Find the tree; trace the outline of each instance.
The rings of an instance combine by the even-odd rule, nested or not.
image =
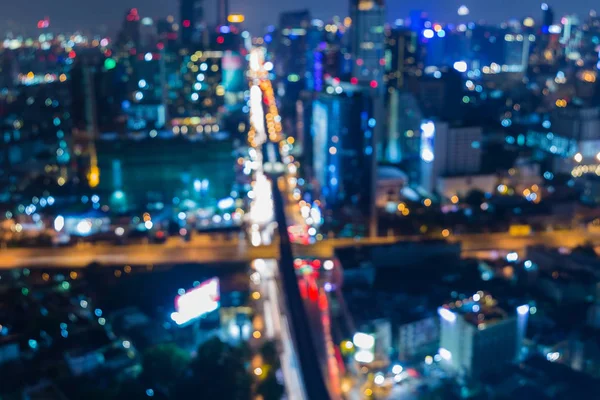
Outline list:
[[[465,199],[465,203],[469,205],[473,208],[477,208],[478,209],[483,202],[485,202],[486,197],[485,196],[485,192],[484,194],[481,190],[475,189],[471,190],[471,192],[470,190]]]
[[[272,341],[266,341],[261,347],[260,352],[262,356],[264,363],[270,365],[276,369],[279,368],[279,358],[278,353],[277,346],[276,342]]]
[[[264,400],[280,400],[285,392],[285,388],[277,379],[275,371],[272,368],[269,373],[265,379],[259,383],[257,387],[256,392],[262,396]]]
[[[188,354],[183,350],[174,344],[160,344],[146,350],[143,354],[143,370],[142,381],[151,386],[164,388],[168,391],[174,387],[184,376],[188,367],[190,360]]]
[[[191,377],[182,384],[178,391],[178,397],[189,398],[195,394],[202,393],[202,398],[211,399],[248,400],[251,396],[251,378],[245,366],[246,360],[244,353],[240,348],[233,347],[215,337],[202,344],[198,349],[197,356],[192,362],[190,366]]]

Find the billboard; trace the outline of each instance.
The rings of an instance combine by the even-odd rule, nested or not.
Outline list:
[[[222,84],[226,92],[241,92],[247,89],[246,82],[244,78],[244,70],[245,68],[243,58],[239,53],[230,51],[225,51],[222,60]]]
[[[220,304],[220,300],[219,279],[215,277],[205,281],[183,294],[176,297],[175,302],[175,311],[171,315],[171,319],[179,326],[184,325],[197,319],[209,313],[218,309]]]

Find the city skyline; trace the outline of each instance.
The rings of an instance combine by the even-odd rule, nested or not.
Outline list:
[[[141,15],[155,18],[178,15],[178,0],[166,4],[157,0],[149,0],[143,3],[133,0],[118,1],[110,0],[96,4],[90,1],[58,0],[50,3],[39,0],[31,0],[29,9],[25,10],[14,2],[3,5],[3,14],[0,18],[0,26],[4,26],[5,31],[15,30],[30,33],[34,32],[36,22],[46,16],[50,17],[52,31],[103,30],[112,35],[121,24],[123,12],[128,8],[137,7]],[[420,9],[427,13],[431,19],[446,22],[457,22],[461,18],[465,20],[484,20],[494,24],[509,19],[531,16],[537,20],[541,16],[540,6],[541,2],[529,0],[524,1],[514,0],[484,4],[473,1],[454,0],[446,2],[439,0],[424,0],[418,4],[407,2],[386,2],[386,21],[391,22],[398,18],[407,18],[411,10]],[[256,0],[249,2],[238,0],[231,0],[229,10],[233,13],[241,13],[246,15],[246,27],[255,33],[262,27],[269,25],[269,21],[275,21],[281,12],[307,8],[314,17],[327,20],[336,15],[343,17],[349,15],[349,2],[345,0],[332,0],[325,3],[314,0],[307,0],[300,5],[290,0]],[[574,13],[584,18],[590,11],[589,3],[584,0],[574,0],[568,3],[555,1],[546,2],[556,11],[557,17]],[[206,17],[209,22],[216,21],[217,0],[205,1]],[[464,3],[470,10],[470,15],[466,17],[459,17],[456,11]],[[257,10],[263,12],[258,15]]]

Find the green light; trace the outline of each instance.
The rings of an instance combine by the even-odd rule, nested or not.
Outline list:
[[[24,296],[26,296],[30,293],[29,292],[28,288],[22,288],[22,290],[21,291]]]
[[[116,66],[116,62],[115,60],[111,58],[107,58],[104,63],[104,66],[106,70],[110,70],[115,68]]]
[[[463,100],[464,103],[469,103],[470,101],[470,97],[468,96],[464,96],[462,100]]]
[[[61,285],[61,287],[65,290],[69,290],[70,286],[70,283],[65,281],[63,281]]]

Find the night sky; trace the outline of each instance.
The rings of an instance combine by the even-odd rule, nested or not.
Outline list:
[[[178,0],[0,0],[0,32],[9,30],[33,32],[37,20],[48,15],[51,19],[51,27],[53,31],[72,31],[77,29],[98,32],[102,29],[111,34],[120,26],[126,8],[138,7],[142,16],[158,17],[170,14],[177,16]],[[388,21],[393,21],[397,18],[407,16],[410,10],[417,8],[428,12],[432,19],[442,21],[457,22],[456,9],[462,4],[466,4],[471,10],[470,20],[484,19],[491,22],[498,22],[513,17],[522,17],[530,15],[539,20],[541,1],[535,0],[388,0]],[[255,32],[264,25],[276,24],[278,15],[282,11],[292,10],[300,8],[309,8],[314,17],[328,19],[333,15],[348,16],[348,0],[230,0],[230,11],[246,14],[246,27]],[[576,13],[582,16],[587,16],[592,0],[551,0],[547,3],[556,10],[557,18],[567,13]],[[205,0],[207,14],[210,20],[216,7],[216,0]]]

